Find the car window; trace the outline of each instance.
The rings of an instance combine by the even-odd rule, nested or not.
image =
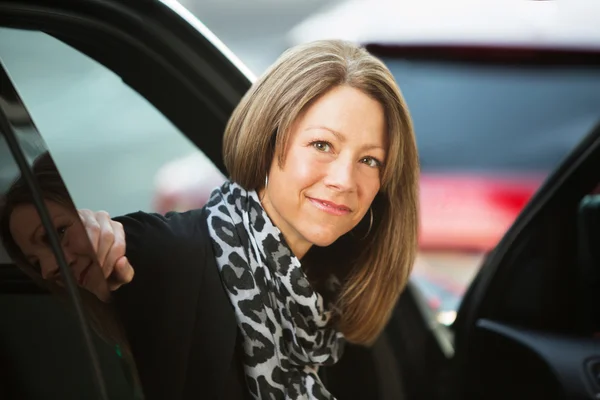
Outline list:
[[[600,116],[600,70],[594,67],[563,66],[499,65],[406,59],[399,57],[383,57],[384,61],[395,77],[406,100],[413,119],[422,168],[421,183],[421,217],[420,250],[412,279],[423,292],[442,323],[451,324],[465,292],[488,252],[493,249],[547,176],[596,124]]]
[[[174,125],[143,97],[123,82],[120,77],[94,60],[56,39],[41,32],[0,28],[0,56],[54,159],[77,207],[95,210],[107,210],[112,216],[140,210],[165,212],[171,209],[193,208],[202,205],[211,189],[218,185],[224,178],[208,159]]]
[[[27,235],[36,225],[40,218],[30,202],[20,203],[31,198],[29,188],[18,185],[21,173],[8,148],[3,125],[0,125],[0,198],[2,217],[2,230],[0,246],[0,312],[2,319],[0,332],[0,399],[41,399],[54,398],[69,399],[98,398],[91,367],[79,325],[65,289],[55,285],[46,285],[40,278],[35,266],[27,263],[10,243],[19,243],[13,235]],[[106,332],[93,328],[92,338],[104,377],[104,381],[110,398],[121,399],[136,399],[135,369],[123,356],[123,352],[101,337]],[[29,134],[20,138],[23,148],[31,150],[36,145],[26,144],[30,138],[39,143],[37,139]],[[11,208],[10,214],[4,214],[9,204],[18,203],[20,207]],[[10,225],[10,234],[5,234],[5,215]],[[111,312],[106,308],[105,321],[111,319]]]

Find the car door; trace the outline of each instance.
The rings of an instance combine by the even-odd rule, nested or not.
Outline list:
[[[61,254],[61,233],[52,229],[52,211],[44,199],[45,181],[34,171],[50,159],[54,169],[52,176],[63,183],[71,211],[84,208],[109,211],[112,216],[140,210],[152,211],[153,178],[160,167],[177,157],[200,153],[208,162],[209,167],[198,174],[224,174],[221,152],[222,134],[230,114],[250,85],[253,76],[207,29],[176,2],[65,1],[1,1],[0,6],[0,184],[4,194],[19,177],[25,182],[27,195],[34,204],[37,217],[44,220],[49,244],[64,273],[63,302],[50,295],[42,282],[9,253],[3,255],[0,272],[0,303],[4,320],[0,327],[1,370],[0,397],[10,399],[65,398],[141,398],[136,378],[137,365],[129,363],[126,347],[115,346],[101,334],[119,326],[110,312],[98,323],[98,315],[86,307],[86,293],[79,293],[69,281],[65,253]]]
[[[500,398],[512,394],[520,398],[544,397],[549,398],[589,399],[597,398],[600,390],[598,371],[600,344],[598,337],[598,280],[600,269],[594,250],[589,248],[589,243],[597,240],[597,203],[589,200],[596,197],[595,190],[599,182],[598,168],[600,160],[600,126],[597,125],[550,176],[485,263],[476,281],[470,289],[460,310],[456,325],[456,371],[458,375],[460,393],[464,396],[484,395],[488,398]]]
[[[600,259],[596,250],[600,225],[600,205],[597,188],[600,181],[600,125],[597,125],[554,171],[526,207],[494,251],[488,256],[466,294],[453,325],[448,328],[443,326],[433,317],[418,288],[410,286],[402,296],[386,331],[392,347],[407,398],[452,399],[533,399],[597,399],[600,395],[600,329],[599,308]]]
[[[2,372],[0,379],[0,395],[6,399],[55,397],[60,398],[136,398],[134,383],[127,378],[136,375],[135,368],[127,366],[118,349],[99,339],[103,332],[99,325],[93,333],[85,313],[90,310],[88,298],[77,290],[67,266],[68,262],[54,227],[59,218],[62,225],[66,223],[65,217],[47,210],[46,201],[53,192],[48,192],[49,179],[33,172],[38,166],[30,161],[46,149],[4,68],[0,65],[0,154],[0,165],[2,189],[2,240],[0,260],[0,307],[4,321],[0,330],[0,353]],[[35,261],[28,261],[33,248],[29,239],[23,241],[22,236],[46,236],[62,270],[64,287],[42,280]],[[104,329],[117,322],[107,306]],[[77,212],[73,207],[71,215],[78,216]],[[100,271],[96,264],[89,267]],[[42,230],[49,234],[37,234]]]

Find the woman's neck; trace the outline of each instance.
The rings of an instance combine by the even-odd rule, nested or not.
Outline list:
[[[271,202],[268,195],[268,191],[262,189],[257,192],[263,208],[272,222],[281,232],[287,244],[295,256],[296,256],[300,261],[312,246],[312,243],[309,242],[292,227],[277,211]]]

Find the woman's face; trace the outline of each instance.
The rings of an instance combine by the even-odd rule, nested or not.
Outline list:
[[[290,135],[283,165],[279,167],[276,154],[270,168],[267,189],[261,193],[263,205],[272,220],[281,231],[297,257],[301,258],[312,245],[327,246],[354,228],[366,214],[380,188],[382,167],[386,157],[386,128],[384,110],[380,103],[358,90],[347,86],[339,86],[326,93],[310,106],[294,123]]]
[[[96,262],[87,234],[78,214],[75,210],[52,201],[45,201],[53,225],[60,239],[67,263],[72,269],[73,275],[79,286],[84,288],[93,293],[101,300],[108,300],[109,292],[102,272]],[[16,206],[10,217],[10,230],[13,238],[30,264],[41,274],[42,278],[53,282],[64,287],[56,260],[40,218],[34,206],[30,204]]]

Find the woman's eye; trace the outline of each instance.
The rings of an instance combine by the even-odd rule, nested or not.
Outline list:
[[[331,150],[331,146],[329,143],[322,141],[316,141],[310,144],[318,150],[324,152],[328,152]]]
[[[66,233],[68,226],[64,225],[66,226],[59,226],[55,228],[55,230],[60,240],[61,239],[62,239]],[[41,237],[42,242],[48,245],[50,245],[49,238],[47,234],[43,233]]]
[[[360,161],[366,164],[370,167],[377,168],[381,167],[382,163],[378,160],[372,157],[365,157]]]
[[[61,227],[57,227],[56,231],[58,234],[61,239],[65,234],[67,230],[67,227],[65,226],[59,226]]]

